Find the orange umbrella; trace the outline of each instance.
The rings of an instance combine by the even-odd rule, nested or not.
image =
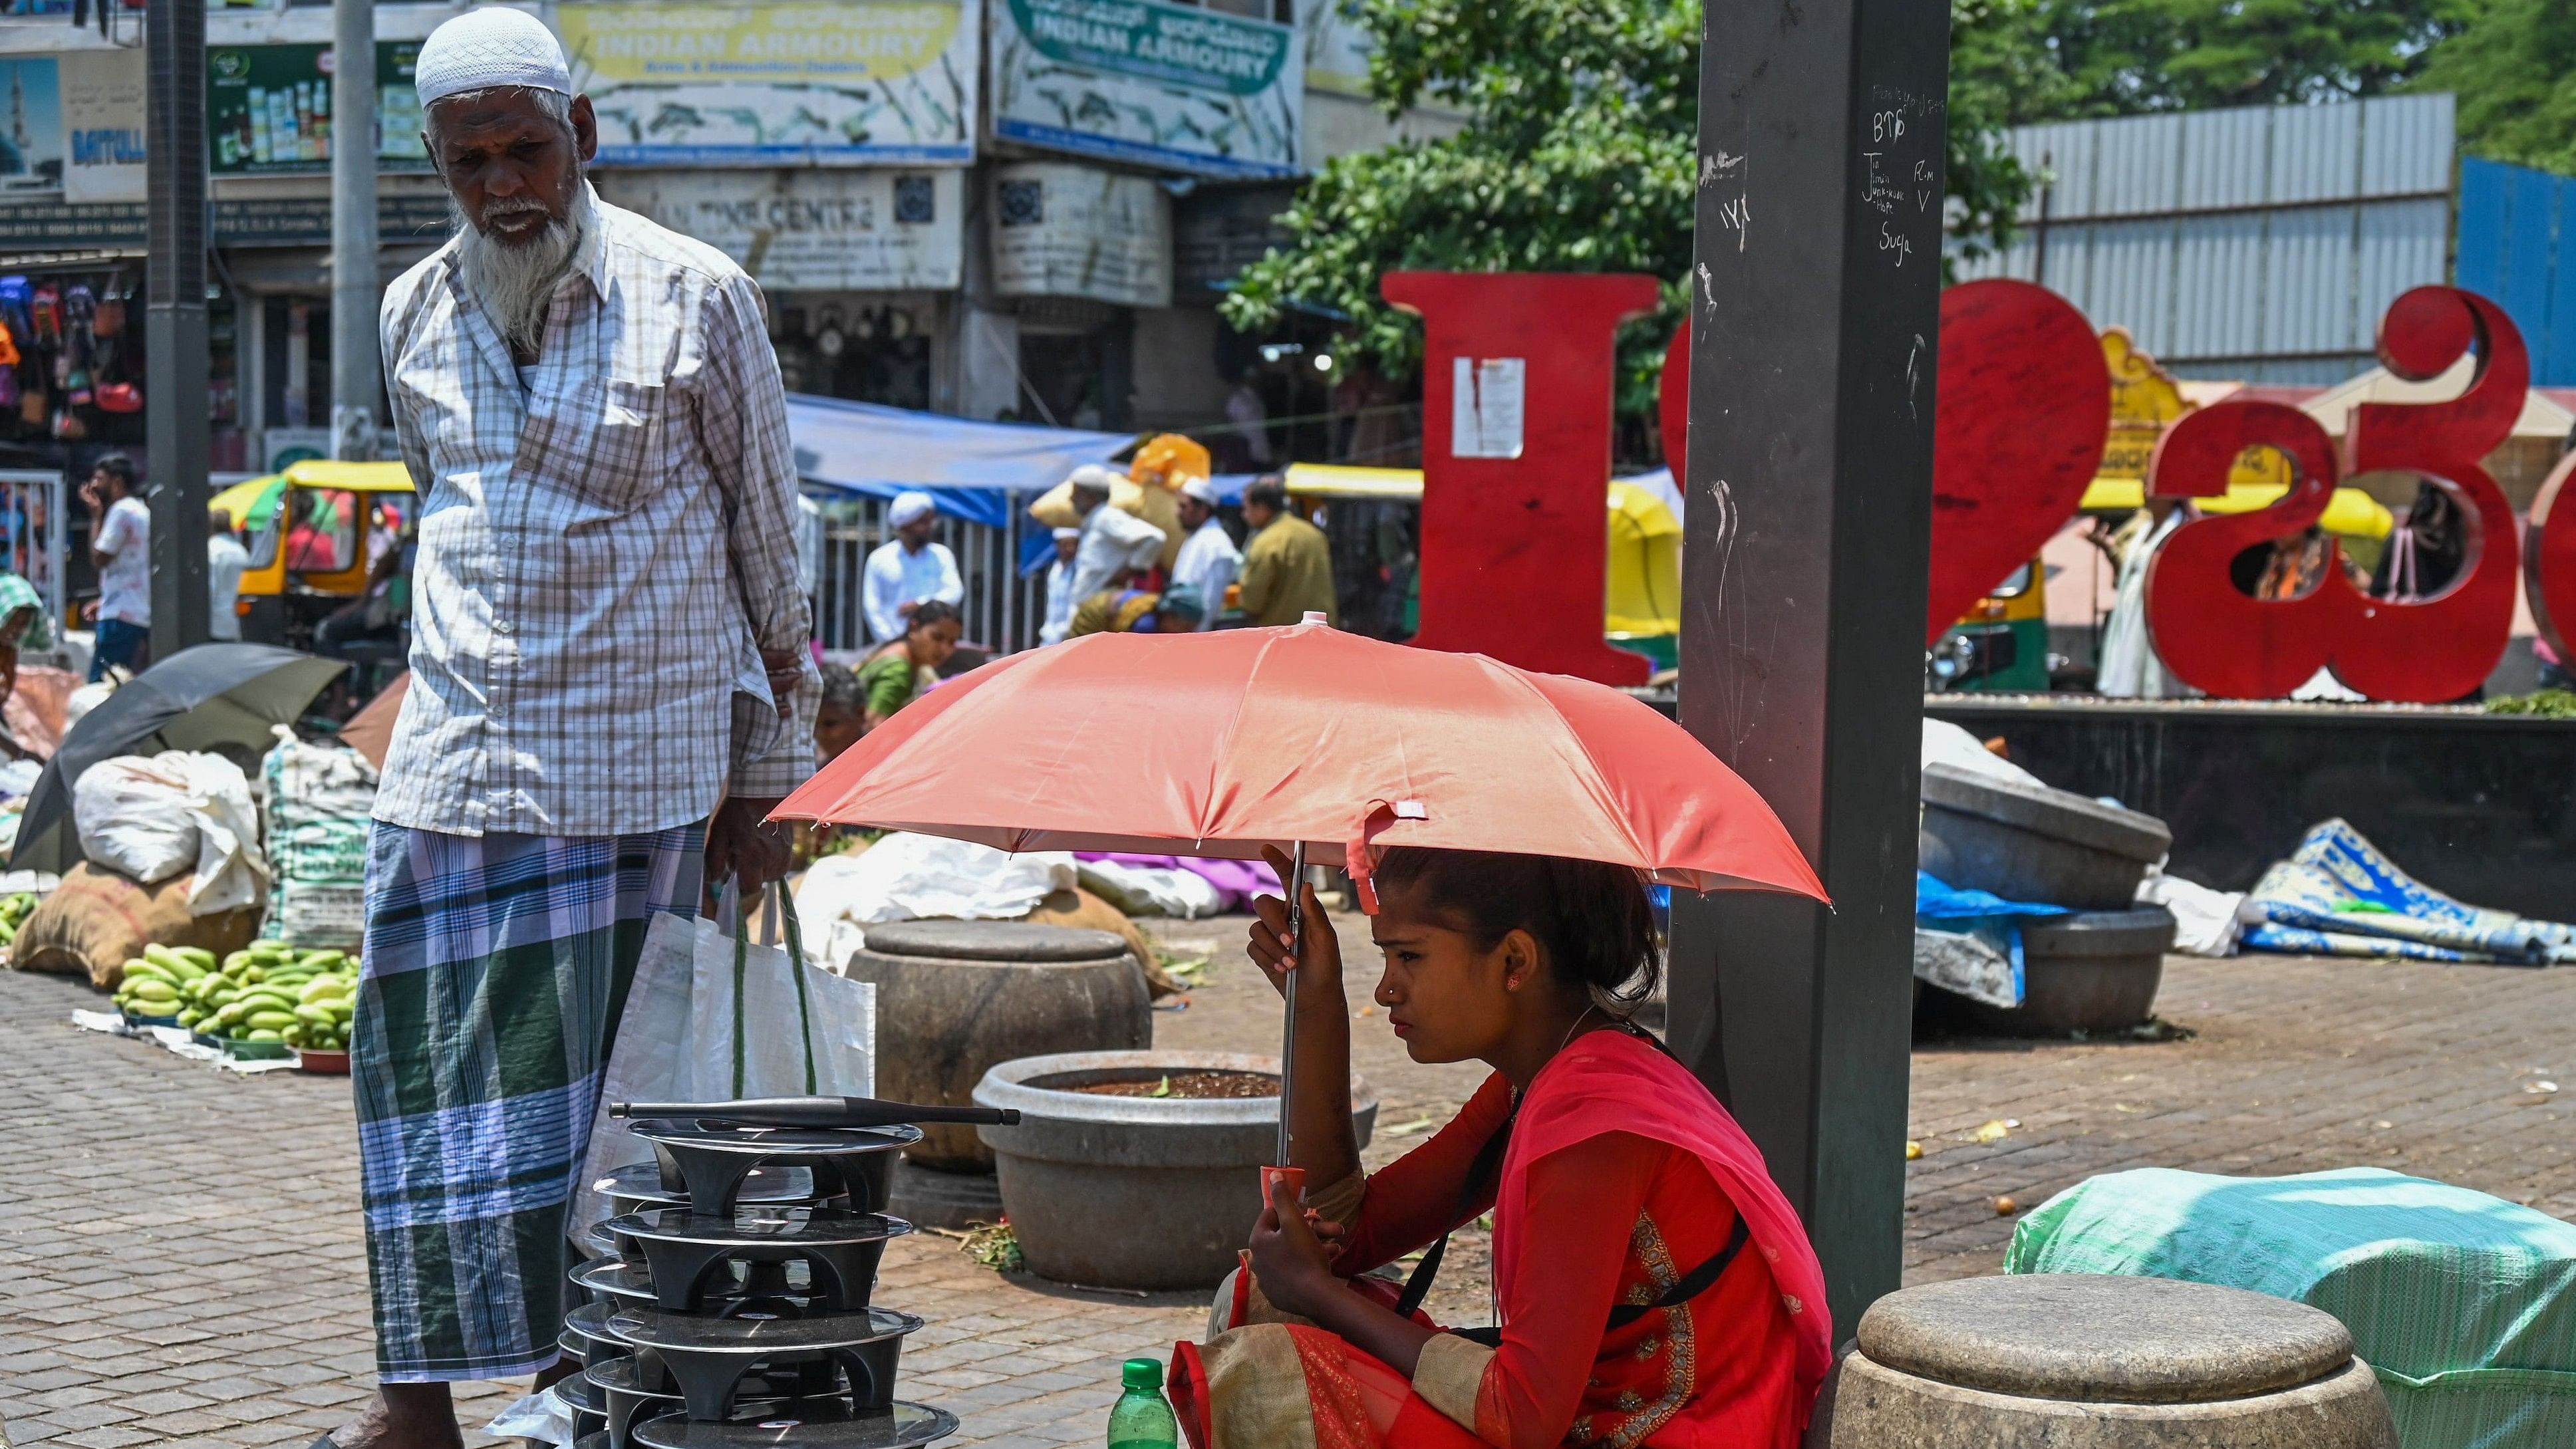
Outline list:
[[[1364,896],[1376,849],[1410,846],[1542,854],[1631,865],[1687,889],[1773,888],[1825,899],[1821,883],[1764,800],[1688,733],[1641,702],[1600,684],[1517,669],[1487,658],[1394,645],[1314,624],[1175,635],[1099,634],[1001,660],[942,685],[870,733],[782,803],[778,817],[876,826],[978,841],[1007,850],[1139,851],[1240,858],[1312,845],[1341,854]]]

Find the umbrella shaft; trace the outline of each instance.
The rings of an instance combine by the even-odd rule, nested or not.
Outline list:
[[[1296,1054],[1297,1002],[1299,966],[1302,958],[1303,916],[1302,912],[1306,849],[1302,840],[1293,845],[1290,878],[1285,883],[1289,933],[1285,990],[1285,1017],[1276,1164],[1282,1167],[1292,1166],[1290,1116],[1293,1109]]]

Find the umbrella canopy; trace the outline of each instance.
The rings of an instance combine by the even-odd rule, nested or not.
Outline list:
[[[258,753],[270,745],[272,727],[294,721],[347,664],[266,645],[223,643],[194,646],[148,668],[84,716],[66,735],[29,797],[9,867],[62,873],[83,859],[72,825],[72,787],[91,765],[109,758],[174,749],[200,751],[227,744]]]
[[[779,817],[879,826],[978,841],[1007,850],[1142,850],[1240,858],[1301,843],[1341,853],[1364,883],[1376,848],[1411,846],[1540,854],[1626,864],[1688,889],[1773,888],[1824,898],[1821,883],[1766,802],[1684,730],[1634,698],[1592,682],[1516,669],[1487,658],[1384,643],[1316,624],[1179,635],[1102,634],[1011,657],[945,683],[872,732],[782,803]]]

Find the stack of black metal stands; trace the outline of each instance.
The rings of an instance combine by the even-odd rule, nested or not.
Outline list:
[[[885,1243],[914,1229],[884,1212],[895,1154],[920,1138],[919,1121],[1003,1122],[1008,1113],[844,1098],[795,1098],[752,1102],[612,1105],[657,1159],[620,1169],[597,1185],[611,1213],[576,1239],[588,1260],[571,1273],[576,1299],[560,1346],[583,1369],[553,1389],[572,1409],[577,1449],[899,1449],[931,1443],[959,1427],[954,1414],[894,1397],[901,1345],[925,1320],[871,1302]]]

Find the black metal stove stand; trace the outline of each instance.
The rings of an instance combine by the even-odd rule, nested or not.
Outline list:
[[[573,1408],[580,1449],[905,1449],[955,1431],[953,1414],[894,1399],[901,1344],[924,1320],[870,1303],[884,1244],[913,1226],[880,1213],[894,1153],[921,1135],[915,1127],[819,1128],[740,1127],[699,1119],[637,1122],[634,1135],[653,1144],[658,1163],[625,1168],[596,1184],[616,1212],[581,1232],[577,1245],[596,1256],[570,1275],[584,1303],[567,1318],[562,1344],[585,1368],[555,1390]]]

